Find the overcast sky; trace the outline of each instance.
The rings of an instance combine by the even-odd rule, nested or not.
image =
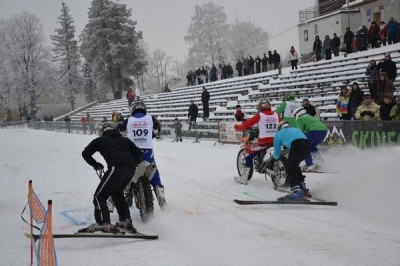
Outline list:
[[[122,0],[119,2],[126,3],[132,10],[132,19],[138,22],[137,28],[143,31],[144,40],[148,43],[149,50],[160,49],[177,59],[183,60],[187,53],[188,47],[183,38],[186,34],[193,15],[194,15],[194,5],[207,3],[211,0]],[[297,27],[299,10],[315,5],[315,0],[212,0],[216,4],[224,7],[228,23],[233,23],[236,17],[241,21],[249,21],[269,32],[273,37],[270,41],[269,50],[276,50],[280,53],[287,53],[292,45],[298,48],[298,38]],[[24,11],[37,15],[43,23],[44,32],[50,45],[49,36],[54,34],[54,29],[58,27],[57,18],[61,13],[61,1],[53,0],[0,0],[0,18],[5,19]],[[74,20],[78,36],[88,21],[87,13],[92,0],[63,0],[67,5]],[[293,27],[293,29],[281,34],[279,34]]]

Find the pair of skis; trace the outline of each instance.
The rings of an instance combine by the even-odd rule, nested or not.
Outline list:
[[[158,239],[159,235],[150,235],[137,232],[133,233],[127,230],[119,229],[115,229],[111,232],[93,231],[86,229],[88,228],[84,228],[79,230],[75,233],[65,234],[53,234],[53,238],[122,238],[139,239],[154,240]],[[37,234],[33,234],[32,237],[35,242],[40,239],[41,235]],[[25,237],[31,238],[31,233],[25,233]]]
[[[335,201],[327,201],[319,198],[313,197],[312,200],[294,201],[281,201],[275,200],[277,201],[256,200],[242,200],[234,199],[233,201],[238,204],[241,205],[251,205],[268,204],[272,204],[293,205],[313,205],[332,206],[336,206],[339,204]],[[274,190],[285,193],[289,193],[291,192],[275,186]]]

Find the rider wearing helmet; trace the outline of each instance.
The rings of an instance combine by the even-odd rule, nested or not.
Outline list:
[[[297,128],[289,126],[288,121],[282,121],[278,126],[278,131],[275,136],[273,145],[274,147],[274,151],[273,156],[276,161],[280,159],[282,146],[289,151],[286,168],[287,178],[290,183],[291,189],[293,193],[277,199],[280,201],[300,201],[304,200],[304,197],[311,197],[305,185],[304,180],[305,176],[302,175],[300,164],[310,152],[310,144],[306,136]]]
[[[142,152],[142,159],[152,163],[155,161],[153,147],[153,143],[152,139],[156,136],[160,128],[158,121],[155,117],[147,113],[147,108],[144,102],[140,100],[136,100],[130,107],[130,113],[131,115],[128,119],[124,120],[124,124],[121,126],[121,130],[127,129],[127,136],[133,143],[137,145]],[[160,207],[163,211],[167,208],[167,204],[165,198],[164,187],[161,182],[160,174],[158,168],[157,168],[151,181],[151,185],[152,185],[156,195]]]
[[[83,150],[82,155],[85,161],[96,170],[103,170],[103,165],[95,160],[92,155],[98,151],[104,158],[107,164],[108,169],[104,175],[96,189],[94,196],[93,203],[95,207],[94,214],[96,223],[88,227],[90,229],[94,231],[103,230],[107,231],[111,229],[110,214],[107,205],[107,198],[111,197],[117,209],[120,221],[126,224],[126,228],[136,233],[136,229],[133,226],[128,205],[124,197],[123,189],[129,184],[135,171],[137,165],[141,160],[141,152],[138,147],[127,138],[124,137],[115,129],[113,124],[106,124],[102,126],[99,137],[90,142],[88,146]]]
[[[313,164],[313,160],[312,155],[318,155],[317,145],[321,143],[325,139],[328,129],[325,124],[321,123],[323,122],[317,118],[312,116],[307,113],[305,108],[299,107],[292,112],[296,120],[297,127],[306,135],[310,142],[311,146],[311,153],[305,158],[306,166],[305,171],[317,171],[317,166]]]
[[[249,174],[253,166],[253,158],[262,151],[264,147],[268,146],[272,146],[275,134],[277,130],[280,119],[277,113],[273,112],[271,109],[271,103],[267,100],[262,100],[257,104],[257,109],[258,113],[253,116],[252,118],[245,121],[240,125],[238,124],[234,126],[236,131],[242,131],[251,127],[256,124],[259,128],[258,143],[255,147],[252,147],[248,154],[245,155],[246,164],[244,169],[240,177],[235,177],[234,180],[239,183],[244,184],[248,183]]]
[[[282,103],[276,108],[275,112],[282,115],[281,116],[282,120],[287,121],[290,125],[295,127],[296,125],[296,121],[292,113],[296,108],[301,107],[301,103],[296,102],[295,99],[295,95],[292,93],[287,93],[283,98]]]

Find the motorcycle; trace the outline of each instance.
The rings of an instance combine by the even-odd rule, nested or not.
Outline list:
[[[150,182],[154,176],[154,174],[157,168],[155,162],[151,163],[143,160],[136,168],[135,173],[130,183],[124,190],[124,196],[127,203],[129,207],[132,207],[134,202],[139,212],[142,221],[147,222],[152,216],[154,212],[154,198],[152,192],[152,187]],[[113,212],[115,206],[110,196],[107,203],[110,212]]]
[[[269,176],[275,187],[279,187],[284,188],[289,186],[289,182],[287,176],[286,170],[288,153],[286,150],[282,150],[279,160],[274,160],[273,155],[274,149],[272,145],[271,146],[263,147],[261,152],[253,158],[253,168],[251,168],[248,178],[249,181],[252,178],[254,171],[264,175],[267,181]],[[243,171],[245,167],[245,155],[248,154],[253,147],[257,146],[258,128],[252,128],[244,132],[245,136],[241,138],[242,144],[237,156],[237,169],[239,177]]]

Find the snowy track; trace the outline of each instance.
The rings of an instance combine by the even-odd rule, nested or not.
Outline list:
[[[293,206],[271,205],[241,206],[232,202],[233,198],[251,200],[274,200],[283,194],[273,190],[271,181],[265,181],[264,176],[256,174],[246,187],[233,182],[233,176],[237,174],[235,161],[239,145],[219,145],[213,146],[213,142],[192,143],[191,139],[179,144],[166,139],[156,142],[155,154],[165,188],[170,210],[167,214],[156,208],[154,220],[147,224],[141,223],[137,209],[131,208],[134,224],[140,231],[161,235],[158,241],[114,239],[55,239],[59,265],[196,265],[396,265],[400,265],[400,212],[400,204],[396,196],[400,185],[398,160],[400,153],[399,147],[362,151],[349,148],[327,151],[324,163],[325,169],[338,172],[334,174],[307,174],[306,182],[315,196],[339,202],[339,206]],[[0,197],[1,225],[4,231],[0,247],[1,265],[29,265],[29,242],[23,235],[29,228],[20,220],[20,213],[26,202],[28,180],[32,178],[35,191],[43,203],[52,198],[54,206],[53,233],[70,233],[82,226],[77,223],[92,223],[92,195],[98,181],[96,174],[81,158],[81,150],[96,136],[88,136],[23,129],[9,130],[1,129],[0,134],[1,144],[0,163],[0,177],[2,181]],[[112,214],[112,220],[118,219],[116,214]]]

